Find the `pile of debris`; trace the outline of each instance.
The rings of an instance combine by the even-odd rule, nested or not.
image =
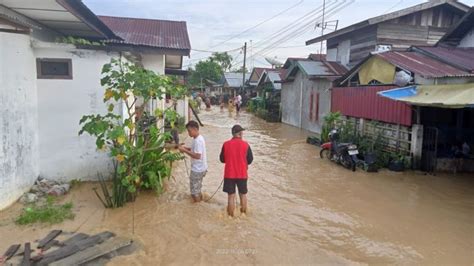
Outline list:
[[[102,259],[109,259],[117,255],[121,251],[132,246],[133,241],[127,238],[117,237],[112,233],[107,231],[92,236],[82,233],[75,234],[62,232],[62,230],[53,230],[46,236],[37,242],[37,248],[33,250],[30,242],[24,244],[23,246],[19,244],[11,245],[0,259],[0,264],[11,265],[80,265],[88,263],[96,263]]]
[[[50,180],[40,177],[38,177],[31,189],[20,198],[20,202],[24,204],[35,203],[41,203],[46,200],[47,195],[56,196],[61,196],[67,193],[70,189],[70,184],[66,183],[62,183],[55,181]]]

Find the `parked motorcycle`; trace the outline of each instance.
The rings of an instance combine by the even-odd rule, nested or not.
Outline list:
[[[344,166],[346,168],[355,171],[357,162],[358,161],[357,157],[358,151],[357,145],[350,143],[338,143],[339,134],[337,130],[333,129],[329,134],[330,143],[329,141],[321,145],[320,157],[324,159],[325,158],[329,159]]]

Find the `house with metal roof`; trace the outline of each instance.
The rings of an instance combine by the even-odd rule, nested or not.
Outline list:
[[[449,156],[450,148],[457,141],[461,141],[474,133],[474,120],[469,118],[474,116],[472,106],[474,106],[474,74],[459,56],[459,51],[455,49],[421,47],[402,52],[390,51],[372,54],[358,64],[337,81],[337,86],[332,88],[331,111],[338,111],[350,118],[374,121],[390,126],[404,127],[405,131],[413,130],[412,136],[423,133],[425,136],[418,136],[424,141],[424,145],[417,145],[413,143],[414,137],[407,138],[401,141],[411,140],[402,145],[398,144],[397,149],[403,149],[414,158],[414,164],[428,171],[435,171],[438,158]],[[442,56],[449,64],[437,58]],[[458,60],[448,60],[451,55]]]
[[[222,86],[222,93],[228,96],[233,97],[237,95],[240,91],[244,89],[244,86],[248,81],[250,74],[248,73],[245,74],[245,79],[243,73],[235,72],[227,72],[223,74],[220,84],[221,82]]]
[[[100,83],[102,66],[114,59],[119,59],[140,65],[159,74],[165,74],[168,70],[181,75],[182,56],[188,56],[191,48],[185,22],[97,16],[80,0],[39,0],[31,1],[1,0],[0,5],[0,60],[2,92],[0,103],[4,115],[0,117],[0,137],[5,157],[0,155],[0,209],[17,199],[24,191],[32,185],[38,176],[63,180],[80,179],[84,180],[95,178],[98,172],[105,174],[112,169],[107,155],[96,151],[95,142],[90,138],[77,138],[79,128],[78,121],[83,114],[105,113],[107,108],[102,99],[104,90]],[[165,107],[165,101],[155,101],[148,109]],[[183,114],[187,114],[186,105],[181,105]],[[118,110],[117,115],[124,115]]]
[[[330,111],[331,95],[330,90],[333,81],[346,73],[347,69],[339,63],[326,61],[324,56],[309,55],[308,58],[290,58],[285,62],[284,67],[286,71],[282,85],[281,96],[282,122],[297,127],[316,133],[320,134],[324,118]]]
[[[469,12],[445,35],[435,47],[412,47],[410,51],[415,52],[439,62],[435,67],[437,71],[444,71],[446,77],[430,79],[434,82],[426,82],[426,79],[407,86],[379,92],[380,96],[398,103],[404,103],[410,105],[414,111],[415,123],[421,125],[423,131],[422,166],[434,169],[453,171],[465,171],[474,172],[474,154],[463,154],[465,163],[461,165],[457,164],[452,151],[454,146],[461,150],[461,145],[474,146],[474,97],[474,40],[473,36],[474,28],[474,22],[473,7]],[[454,67],[457,71],[447,70]]]
[[[404,50],[413,45],[425,46],[428,45],[435,45],[448,31],[450,27],[454,25],[469,11],[470,7],[456,0],[431,0],[424,3],[386,14],[368,19],[341,29],[326,34],[307,41],[306,45],[314,44],[326,41],[327,51],[327,60],[340,62],[347,67],[351,67],[357,64],[367,56],[370,52],[377,51],[396,50],[394,51]]]

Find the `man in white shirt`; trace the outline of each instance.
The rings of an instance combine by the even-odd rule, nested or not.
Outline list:
[[[240,94],[236,96],[235,105],[236,105],[237,113],[239,113],[241,108],[242,102],[242,98]]]
[[[207,164],[206,147],[204,138],[199,132],[199,124],[195,121],[191,121],[185,125],[189,136],[193,138],[193,140],[191,148],[181,145],[177,148],[181,151],[191,157],[190,187],[192,197],[194,202],[200,202],[202,199],[202,195],[201,191],[202,185],[202,181],[207,172]]]

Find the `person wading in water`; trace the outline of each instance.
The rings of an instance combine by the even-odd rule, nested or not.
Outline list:
[[[195,121],[191,121],[185,125],[189,136],[193,138],[192,144],[191,148],[181,145],[177,148],[181,151],[191,157],[191,170],[189,178],[190,178],[190,189],[192,197],[194,202],[200,202],[202,199],[202,195],[201,191],[202,185],[202,181],[207,172],[208,167],[207,162],[206,150],[206,146],[204,138],[199,132],[199,124]]]
[[[235,199],[236,185],[238,189],[240,199],[241,213],[246,213],[247,209],[247,186],[248,172],[247,174],[248,166],[253,162],[253,156],[252,151],[248,143],[243,140],[243,133],[244,129],[239,125],[234,125],[231,130],[233,138],[225,142],[222,147],[220,155],[220,161],[225,164],[223,192],[228,193],[228,202],[227,211],[229,216],[234,216],[235,204]]]

